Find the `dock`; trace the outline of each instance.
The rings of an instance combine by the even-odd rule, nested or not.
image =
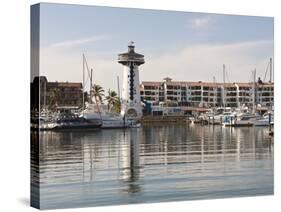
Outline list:
[[[183,115],[169,116],[152,116],[148,115],[150,116],[143,116],[140,120],[141,123],[172,123],[188,123],[190,122],[188,118],[187,117]]]

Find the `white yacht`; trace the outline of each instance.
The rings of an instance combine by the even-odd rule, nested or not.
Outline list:
[[[225,126],[233,126],[235,125],[235,121],[236,115],[235,113],[228,112],[230,113],[228,113],[223,116],[223,120],[222,125]]]
[[[40,114],[39,119],[39,120],[37,128],[39,128],[39,130],[51,130],[55,128],[56,126],[57,128],[56,118],[57,120],[57,114],[45,109],[43,109]]]
[[[262,118],[255,120],[253,123],[254,126],[266,126],[273,125],[274,123],[274,117],[273,113],[269,114],[270,113],[265,113],[262,117]]]
[[[218,108],[213,111],[207,116],[209,116],[208,118],[208,122],[209,120],[210,124],[215,124],[213,125],[219,124],[223,124],[225,122],[226,118],[227,117],[233,114],[233,113],[230,107],[226,107],[224,108]]]
[[[107,112],[104,111],[106,110],[99,109],[93,104],[87,104],[87,106],[85,110],[83,111],[82,112],[80,116],[84,117],[84,118],[89,120],[99,118],[101,118],[102,122],[102,124],[101,128],[107,129],[118,128],[133,128],[140,127],[140,125],[136,120],[124,117],[119,114]]]
[[[223,126],[253,126],[253,122],[257,119],[259,119],[261,116],[254,114],[250,113],[248,107],[241,106],[243,107],[239,108],[238,108],[231,112],[230,111],[224,115],[223,120]]]
[[[244,113],[236,114],[235,112],[229,115],[224,117],[223,127],[224,126],[253,126],[257,123],[258,125],[258,123],[262,118],[260,115],[248,113]],[[262,124],[261,122],[260,124]]]
[[[261,116],[256,114],[246,113],[242,114],[239,114],[236,119],[235,122],[235,126],[253,126],[256,121],[261,119]]]
[[[55,128],[55,126],[56,128],[58,124],[54,121],[49,119],[40,118],[39,123],[39,129],[42,130],[51,130]]]

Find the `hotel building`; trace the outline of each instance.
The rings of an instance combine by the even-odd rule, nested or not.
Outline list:
[[[39,103],[40,101],[40,107],[50,107],[51,104],[56,104],[56,107],[70,107],[68,108],[74,107],[78,108],[82,106],[82,100],[83,96],[82,87],[82,83],[74,82],[49,82],[45,76],[41,76],[39,77],[35,77],[31,85],[31,94],[32,98],[31,107],[38,110]]]
[[[143,100],[150,103],[155,106],[167,103],[168,104],[175,104],[179,106],[184,106],[205,108],[218,107],[239,107],[243,105],[250,107],[254,105],[259,105],[262,107],[266,107],[273,106],[274,92],[274,84],[269,82],[243,83],[226,83],[204,82],[171,81],[173,80],[167,77],[162,81],[143,81],[140,86],[141,96]]]

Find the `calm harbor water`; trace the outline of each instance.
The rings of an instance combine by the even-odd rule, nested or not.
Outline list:
[[[224,128],[220,126],[180,125],[156,125],[143,126],[139,128],[122,130],[118,129],[106,130],[97,130],[93,132],[41,132],[40,137],[40,199],[42,209],[80,207],[121,204],[203,199],[263,195],[273,194],[273,155],[274,151],[273,138],[268,136],[268,128],[243,127],[239,128]]]

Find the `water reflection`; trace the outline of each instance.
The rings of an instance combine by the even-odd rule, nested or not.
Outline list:
[[[123,190],[130,193],[135,193],[140,191],[140,186],[138,183],[139,176],[140,172],[139,153],[139,147],[140,133],[138,129],[133,129],[126,133],[124,132],[123,136],[124,136],[122,141],[121,142],[122,147],[120,153],[121,166],[120,169],[121,173],[120,177],[127,187]]]
[[[40,172],[41,208],[58,208],[130,203],[196,199],[256,195],[265,195],[273,193],[273,139],[267,135],[267,128],[223,128],[219,126],[196,126],[172,125],[148,125],[138,129],[116,130],[103,130],[92,132],[69,132],[65,133],[41,132],[39,145],[40,155]],[[34,163],[36,166],[36,158],[33,158]]]

